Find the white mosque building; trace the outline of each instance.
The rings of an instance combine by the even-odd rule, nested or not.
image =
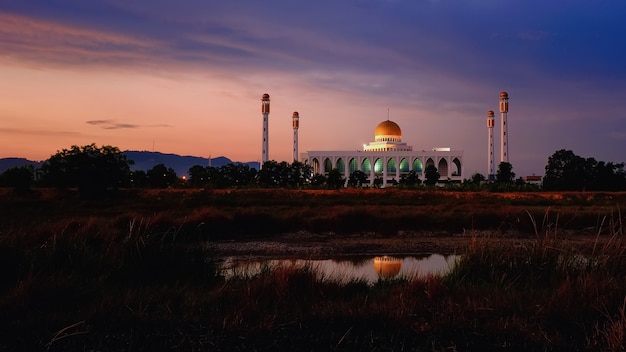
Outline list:
[[[412,147],[402,141],[402,132],[398,124],[387,119],[376,126],[373,142],[363,146],[363,150],[341,151],[309,151],[300,155],[300,160],[312,166],[314,174],[326,174],[333,169],[337,169],[347,180],[354,171],[359,170],[368,175],[369,184],[373,185],[375,179],[381,178],[383,187],[394,181],[399,182],[402,175],[406,175],[411,171],[415,171],[423,182],[425,178],[424,171],[428,165],[434,165],[440,175],[440,180],[463,181],[463,151],[446,148],[433,148],[429,150],[414,151]]]

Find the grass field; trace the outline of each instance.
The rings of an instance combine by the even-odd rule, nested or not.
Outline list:
[[[290,190],[210,190],[122,191],[100,202],[82,200],[72,191],[36,190],[27,196],[0,189],[0,351],[73,351],[77,350],[118,351],[345,350],[416,350],[420,351],[481,350],[557,351],[586,350],[620,351],[626,347],[626,247],[624,243],[625,193],[523,193],[513,194],[383,190],[302,191]],[[380,281],[373,285],[357,280],[346,283],[334,282],[309,268],[282,267],[264,271],[253,277],[224,279],[210,260],[213,254],[204,244],[214,241],[243,241],[296,232],[325,233],[328,239],[350,236],[417,236],[429,231],[456,233],[464,231],[470,238],[455,269],[448,275]],[[561,239],[573,234],[590,238],[586,247],[572,246]],[[515,235],[531,240],[515,247],[499,239]],[[473,233],[490,233],[487,238]]]

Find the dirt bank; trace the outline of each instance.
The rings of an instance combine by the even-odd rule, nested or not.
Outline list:
[[[307,258],[312,259],[356,255],[405,255],[435,253],[442,254],[459,254],[470,249],[472,245],[489,245],[508,246],[512,248],[534,246],[537,242],[548,240],[560,248],[568,248],[573,247],[591,250],[595,244],[601,246],[611,239],[605,236],[598,238],[588,234],[575,233],[565,234],[558,238],[539,238],[534,235],[514,234],[503,235],[490,232],[448,234],[450,233],[400,233],[392,237],[368,233],[351,235],[340,235],[333,233],[318,234],[302,232],[259,238],[252,238],[235,241],[212,241],[207,244],[207,250],[216,257],[234,256]]]

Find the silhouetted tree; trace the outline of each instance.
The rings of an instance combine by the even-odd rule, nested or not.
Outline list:
[[[316,174],[312,177],[311,182],[311,186],[316,189],[322,188],[326,185],[327,179],[328,178],[324,175],[320,174]]]
[[[133,162],[128,160],[124,154],[116,147],[106,146],[99,148],[94,144],[79,147],[74,145],[69,149],[64,149],[51,156],[42,166],[42,184],[62,188],[77,187],[82,196],[91,197],[98,197],[103,195],[107,189],[114,189],[129,184],[130,166]]]
[[[139,188],[143,188],[148,186],[146,171],[142,170],[136,170],[131,172],[130,177],[130,183],[131,187]]]
[[[431,164],[426,167],[424,171],[425,177],[425,184],[432,186],[436,184],[440,178],[440,174],[435,166]]]
[[[235,163],[230,163],[223,166],[218,169],[221,178],[220,182],[223,182],[224,187],[247,187],[251,185],[257,176],[257,170],[250,168],[247,164]]]
[[[353,187],[362,187],[362,185],[367,183],[368,179],[368,175],[367,175],[363,172],[359,170],[355,170],[355,171],[351,173],[348,179],[348,186]]]
[[[501,183],[509,183],[513,181],[515,177],[515,173],[511,171],[513,168],[511,164],[507,162],[501,162],[498,166],[498,168],[496,174],[496,182]]]
[[[310,183],[312,176],[312,167],[303,163],[298,161],[294,161],[289,168],[289,174],[288,185],[291,187],[296,187],[300,188]]]
[[[338,189],[343,187],[345,183],[345,179],[338,169],[334,168],[335,169],[332,169],[328,172],[327,181],[326,181],[329,189]]]
[[[156,165],[146,172],[147,180],[149,186],[153,188],[167,188],[175,185],[178,180],[178,178],[175,171],[171,168],[167,167],[162,163]]]
[[[418,173],[416,171],[412,170],[405,174],[401,175],[400,179],[399,184],[403,187],[411,188],[422,183],[422,181],[419,177]]]
[[[25,192],[29,191],[34,181],[34,177],[35,171],[34,166],[30,165],[23,165],[25,166],[13,167],[8,169],[3,172],[0,176],[0,183],[2,186],[11,187],[15,190],[19,192]]]
[[[190,186],[195,188],[199,188],[204,187],[209,183],[209,175],[208,168],[200,165],[195,165],[188,169],[189,177],[188,181]]]
[[[615,164],[611,162],[596,161],[594,158],[584,158],[576,155],[570,150],[560,149],[548,158],[548,163],[545,168],[545,175],[543,181],[543,188],[546,190],[563,191],[568,190],[572,191],[577,190],[611,191],[626,190],[626,175],[624,172],[624,163]]]
[[[265,161],[257,174],[257,184],[262,187],[286,187],[289,180],[289,176],[290,172],[288,163],[283,161],[279,163],[273,160]]]
[[[474,173],[471,178],[471,181],[473,184],[480,185],[480,183],[486,180],[486,177],[483,175],[479,173]]]

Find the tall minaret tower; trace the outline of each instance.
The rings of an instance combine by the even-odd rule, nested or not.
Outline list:
[[[509,107],[508,100],[509,100],[508,93],[503,90],[500,94],[500,103],[499,108],[500,106],[501,120],[501,155],[500,162],[509,162],[508,144],[507,121],[508,105]]]
[[[269,94],[265,93],[262,97],[262,104],[263,126],[263,132],[262,153],[261,166],[269,160],[269,142],[268,127],[268,123],[270,108],[270,98]]]
[[[299,118],[299,114],[296,110],[296,112],[293,112],[292,118],[293,122],[292,122],[294,134],[293,135],[293,160],[295,161],[299,161],[298,148],[298,140]]]
[[[494,163],[494,136],[493,131],[495,123],[494,115],[494,111],[490,110],[489,109],[487,118],[488,136],[488,173],[487,177],[489,181],[495,180]]]

